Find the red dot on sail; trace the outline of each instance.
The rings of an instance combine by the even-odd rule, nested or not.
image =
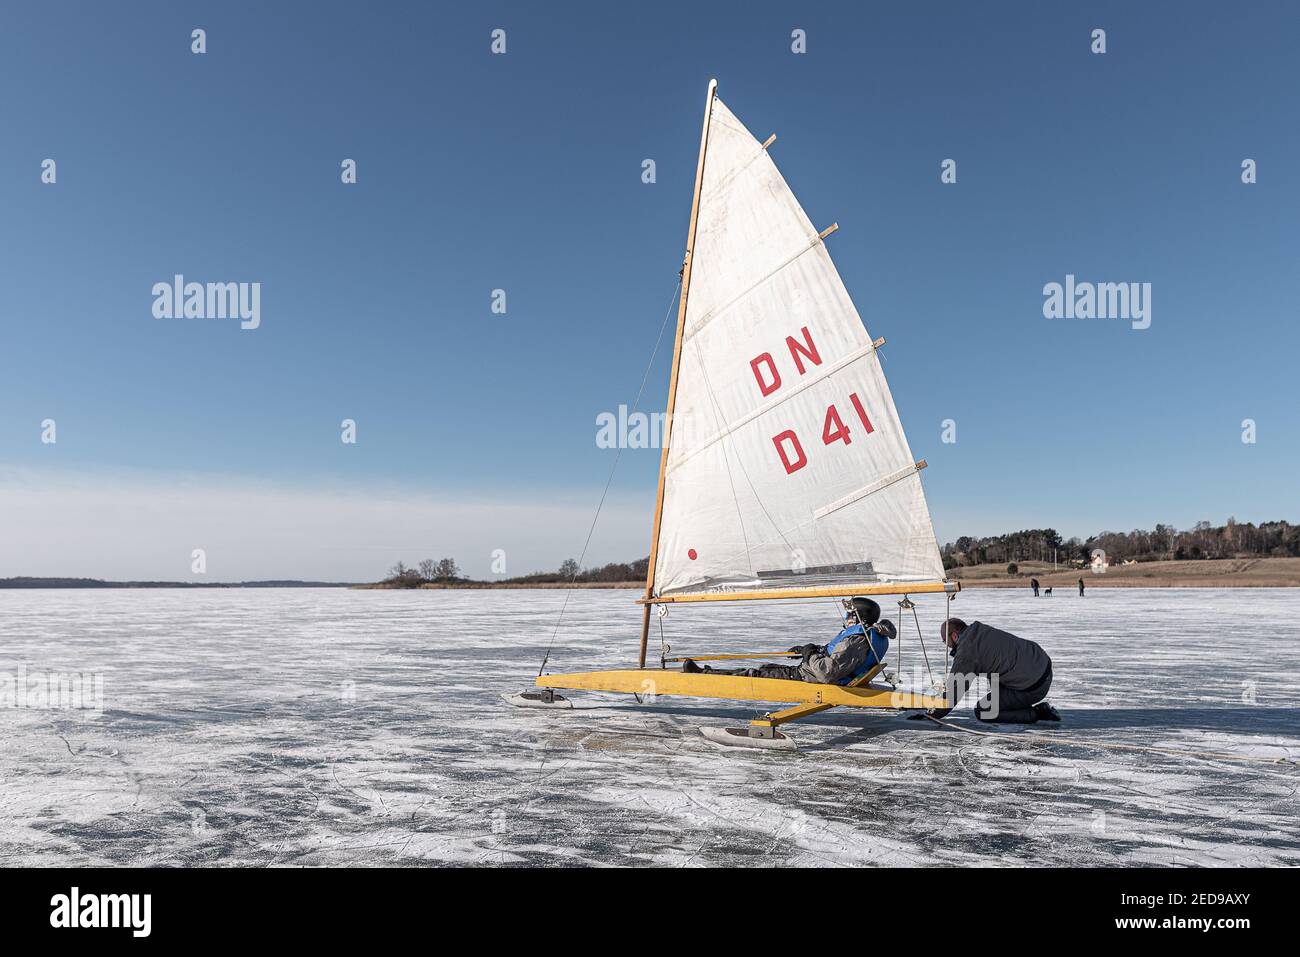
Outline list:
[[[693,548],[688,550],[688,555],[689,559],[693,561],[697,559],[698,555],[697,551]]]

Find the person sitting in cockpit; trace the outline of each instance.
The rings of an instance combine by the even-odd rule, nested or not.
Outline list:
[[[880,606],[869,598],[856,597],[849,601],[843,629],[825,646],[812,643],[793,647],[789,651],[801,653],[802,659],[799,665],[766,664],[757,668],[735,669],[717,669],[707,666],[701,667],[689,658],[683,664],[683,672],[807,681],[807,682],[845,685],[852,682],[883,661],[891,640],[897,635],[892,622],[880,620]]]

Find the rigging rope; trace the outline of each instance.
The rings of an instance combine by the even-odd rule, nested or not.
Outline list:
[[[1207,760],[1223,760],[1292,765],[1296,762],[1290,757],[1271,758],[1255,755],[1238,755],[1221,752],[1200,751],[1125,744],[1117,742],[1098,742],[1052,736],[1017,733],[1005,733],[982,731],[964,727],[943,719],[936,718],[927,714],[928,719],[939,725],[969,734],[978,736],[1100,749],[1109,748],[1163,754]]]
[[[901,676],[902,668],[902,655],[903,613],[905,609],[911,609],[927,672],[927,678],[932,687],[934,680],[934,674],[929,660],[915,603],[911,601],[909,596],[905,595],[902,599],[897,602],[899,609],[899,622],[897,632],[899,640],[898,670]]]
[[[624,443],[620,442],[577,563],[578,567],[571,578],[565,591],[563,603],[549,642],[538,672],[539,677],[543,674],[564,616],[574,583],[581,572],[582,565],[622,454]],[[660,328],[652,354],[644,372],[636,397],[629,408],[632,413],[637,411],[666,330],[668,322],[682,284],[682,275],[680,271]]]
[[[951,617],[951,606],[953,598],[953,593],[946,593],[946,599],[947,599],[943,632],[943,650],[945,667],[944,682],[945,692],[948,685],[950,665],[952,659],[948,645],[948,635]]]

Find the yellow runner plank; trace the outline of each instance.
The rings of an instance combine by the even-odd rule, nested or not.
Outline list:
[[[901,709],[947,708],[945,699],[871,686],[850,687],[790,680],[703,674],[688,674],[673,670],[649,669],[629,669],[549,675],[536,678],[537,687],[639,694],[674,695],[716,699],[855,707],[871,707]]]

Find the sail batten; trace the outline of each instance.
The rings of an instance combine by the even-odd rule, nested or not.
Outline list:
[[[855,491],[849,495],[818,509],[814,513],[814,518],[819,519],[856,502],[895,483],[916,475],[920,467],[919,463],[910,467],[906,467],[891,475],[885,476]]]
[[[701,157],[689,293],[680,324],[680,365],[675,370],[671,435],[661,471],[662,504],[648,601],[728,600],[835,593],[943,590],[943,570],[923,489],[872,339],[864,326],[819,235],[765,149],[716,95],[706,119],[707,162]]]
[[[803,248],[788,258],[730,301],[719,307],[703,317],[692,327],[687,329],[684,338],[688,341],[699,332],[712,320],[725,311],[743,300],[760,286],[767,282],[814,248],[823,241],[823,237],[817,236]]]

